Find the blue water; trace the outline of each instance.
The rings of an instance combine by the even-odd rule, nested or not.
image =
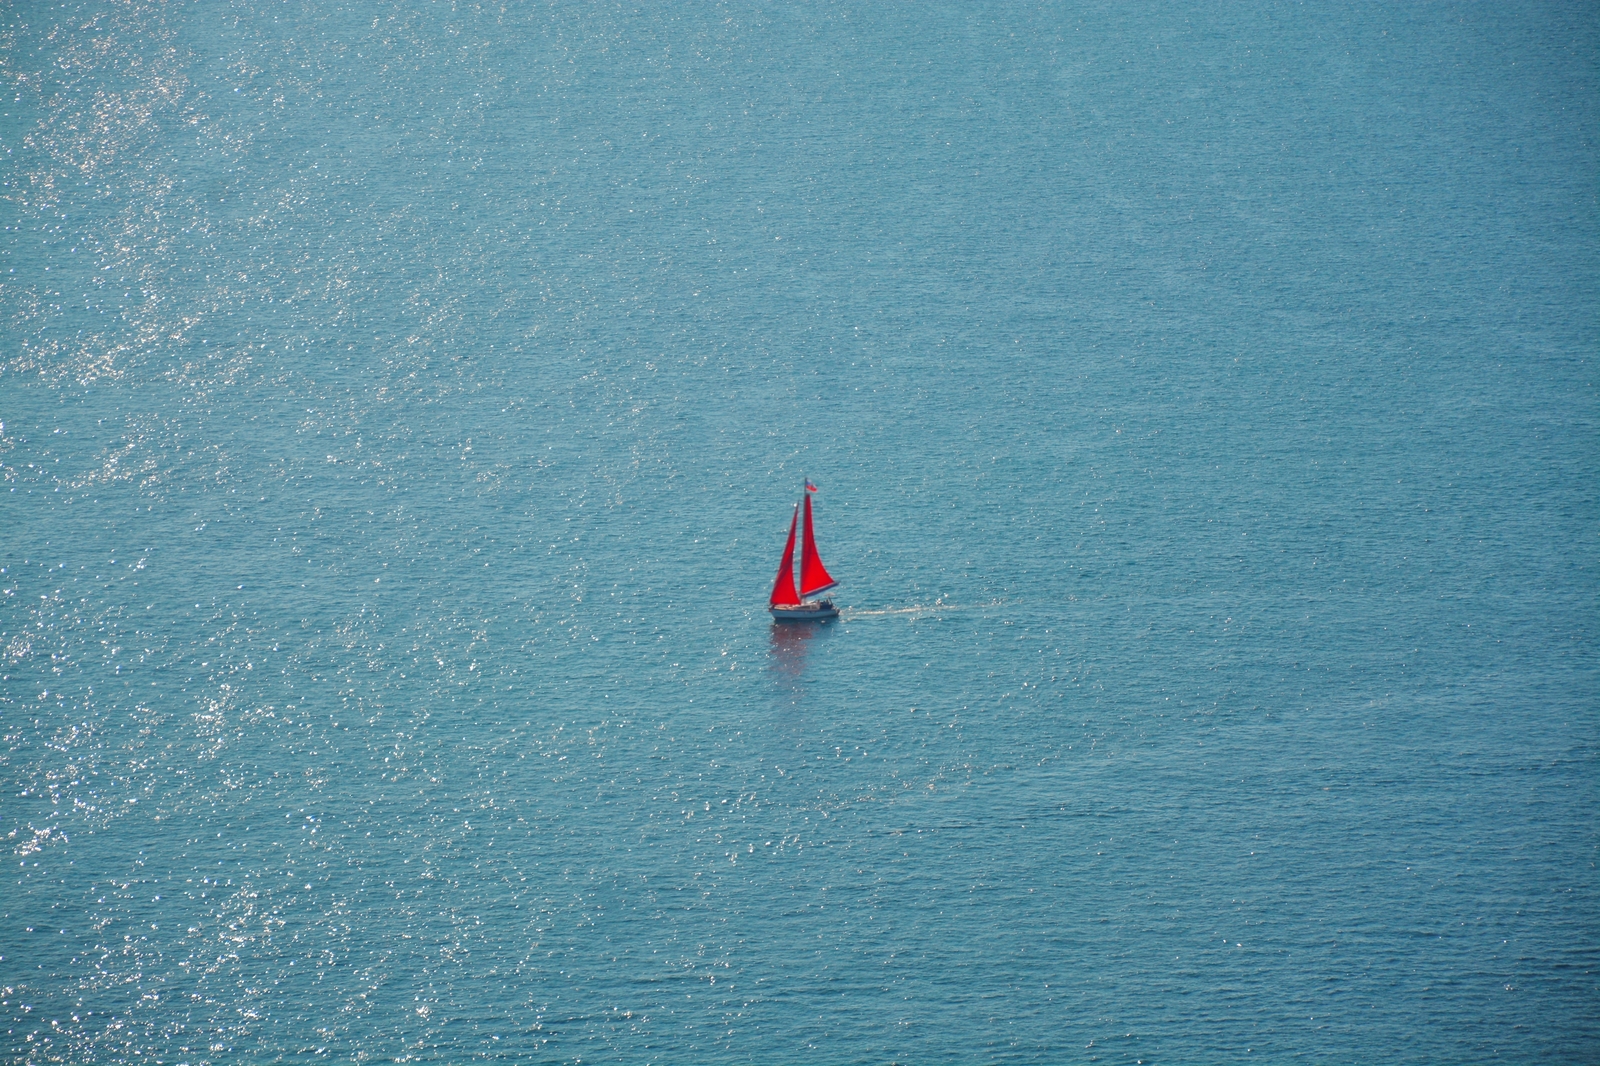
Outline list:
[[[69,3],[0,9],[0,855],[0,1057],[13,1062],[1571,1062],[1600,1060],[1600,387],[1600,17],[1591,5],[797,6]],[[764,601],[804,477],[843,617],[820,628],[771,626]]]

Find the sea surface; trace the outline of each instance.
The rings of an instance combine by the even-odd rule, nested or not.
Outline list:
[[[1459,1063],[1600,1061],[1600,10],[1591,4],[572,4],[71,0],[0,8],[0,1059],[8,1062]],[[827,626],[773,626],[764,605],[804,478],[843,616]]]

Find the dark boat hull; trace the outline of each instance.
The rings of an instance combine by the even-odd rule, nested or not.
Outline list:
[[[838,618],[839,612],[830,599],[794,605],[768,607],[775,622],[814,622]]]

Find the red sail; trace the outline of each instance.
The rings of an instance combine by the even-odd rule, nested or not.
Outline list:
[[[836,583],[826,570],[816,548],[813,530],[811,501],[808,491],[804,503],[804,538],[802,550],[800,592],[802,596],[809,596],[833,587]]]
[[[795,587],[793,562],[798,514],[798,507],[792,520],[787,542],[769,602],[773,607],[798,605],[801,601]]]

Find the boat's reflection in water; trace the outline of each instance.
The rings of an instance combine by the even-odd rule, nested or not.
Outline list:
[[[772,676],[797,701],[806,681],[806,665],[812,642],[828,638],[835,626],[831,621],[807,622],[774,622],[770,628],[770,649],[768,669]]]

